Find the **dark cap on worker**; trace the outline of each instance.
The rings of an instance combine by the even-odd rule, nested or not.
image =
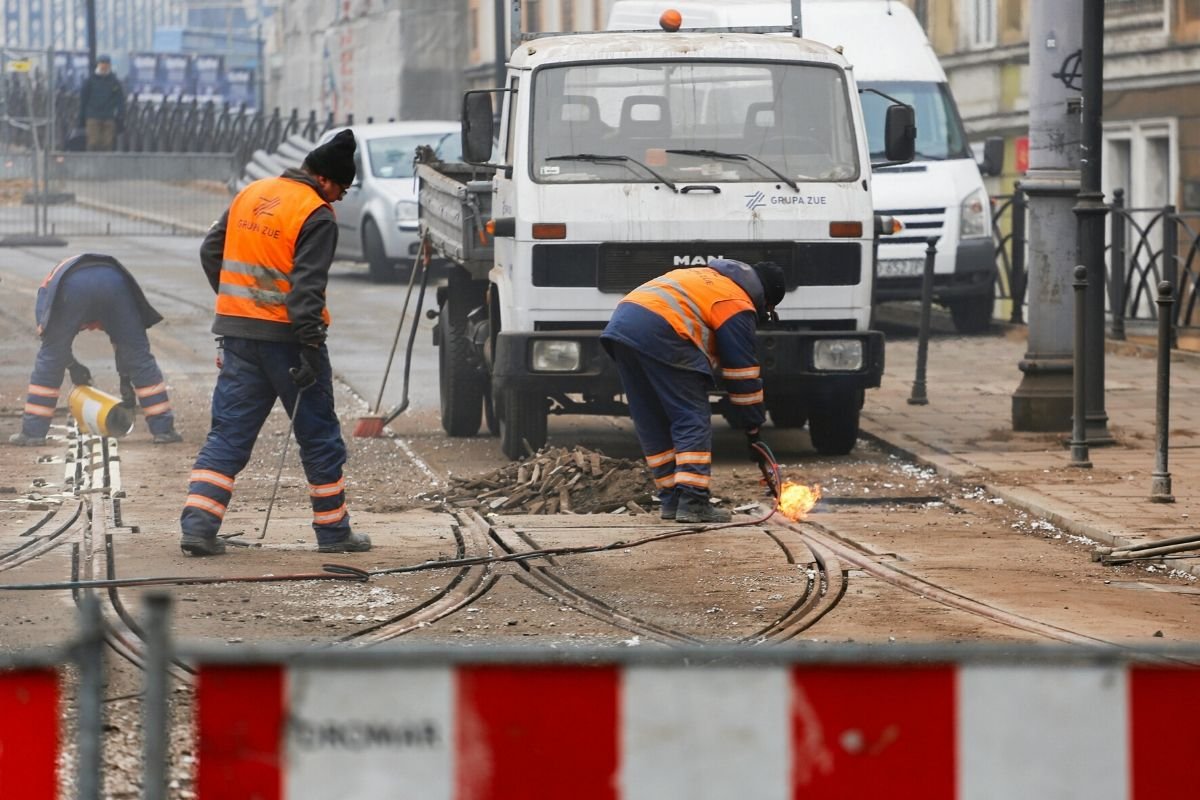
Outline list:
[[[354,157],[356,146],[355,138],[351,130],[345,129],[328,141],[309,152],[303,163],[304,167],[314,174],[327,178],[342,186],[348,186],[354,183],[356,172]]]
[[[111,57],[107,54],[101,54],[97,56],[97,63],[107,63],[111,64]]]
[[[784,274],[782,268],[774,262],[765,261],[753,264],[753,268],[762,285],[764,293],[764,301],[768,310],[772,309],[780,303],[786,294],[786,286]]]

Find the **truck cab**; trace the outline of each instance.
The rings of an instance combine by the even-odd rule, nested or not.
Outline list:
[[[454,436],[478,431],[481,399],[486,398],[505,453],[514,459],[542,445],[549,413],[626,414],[619,378],[598,337],[619,301],[639,284],[680,266],[702,266],[713,258],[776,262],[784,269],[788,290],[775,323],[759,327],[758,342],[768,412],[777,427],[809,426],[814,446],[822,453],[846,453],[854,446],[865,389],[879,385],[883,367],[884,337],[870,328],[876,219],[873,211],[870,142],[855,81],[844,58],[830,47],[800,38],[746,33],[650,32],[552,36],[523,42],[510,57],[507,85],[495,93],[469,92],[464,103],[464,156],[467,161],[488,159],[494,96],[503,99],[499,125],[501,162],[489,164],[490,180],[462,172],[447,184],[448,168],[422,165],[421,216],[435,248],[460,265],[439,297],[443,426]],[[878,134],[892,155],[912,153],[912,109],[896,104]],[[487,248],[461,222],[487,216]],[[463,201],[458,223],[445,218],[454,193]],[[713,395],[714,411],[721,414],[724,401],[718,389]]]

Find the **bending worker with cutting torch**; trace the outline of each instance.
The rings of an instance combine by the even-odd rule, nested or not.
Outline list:
[[[330,318],[325,301],[326,285],[337,242],[337,230],[332,203],[341,199],[356,177],[354,135],[347,129],[308,154],[300,170],[288,170],[279,177],[257,180],[242,190],[208,233],[201,247],[201,264],[217,296],[213,332],[222,338],[223,355],[212,403],[212,427],[191,471],[188,495],[181,517],[181,550],[197,557],[223,554],[226,544],[216,536],[232,495],[235,479],[248,461],[256,440],[278,397],[291,417],[307,479],[318,548],[322,552],[362,552],[372,547],[368,535],[352,531],[346,505],[343,472],[347,452],[334,406],[331,367],[325,341]]]
[[[602,335],[602,341],[616,362],[637,435],[659,491],[663,518],[685,523],[728,522],[731,512],[709,505],[712,433],[709,394],[719,373],[728,394],[732,422],[746,431],[752,459],[761,464],[769,451],[759,445],[759,428],[765,419],[762,384],[755,346],[757,322],[769,320],[786,292],[783,270],[771,261],[750,265],[730,259],[715,259],[706,266],[673,270],[640,286],[622,299]]]

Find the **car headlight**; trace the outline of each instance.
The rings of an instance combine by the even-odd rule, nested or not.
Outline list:
[[[581,363],[580,345],[578,341],[542,339],[534,341],[532,345],[532,366],[534,371],[553,372],[569,372],[579,370]]]
[[[863,364],[863,344],[861,340],[855,339],[822,339],[815,342],[813,350],[814,369],[825,371],[856,371],[861,369]]]
[[[396,203],[395,210],[395,215],[397,223],[412,223],[418,221],[419,211],[419,207],[418,202],[403,200]]]
[[[970,193],[963,201],[960,207],[960,234],[961,238],[981,237],[990,235],[990,220],[989,207],[986,194],[981,187]]]

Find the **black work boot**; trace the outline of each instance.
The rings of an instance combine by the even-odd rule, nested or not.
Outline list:
[[[354,532],[350,532],[344,539],[333,542],[318,545],[318,552],[327,553],[365,552],[371,550],[371,540],[367,534]]]
[[[45,437],[32,437],[28,436],[21,431],[10,436],[9,443],[18,446],[43,446],[47,443]]]
[[[661,497],[661,518],[664,520],[674,520],[676,516],[679,500],[679,493],[676,491],[664,492]]]
[[[222,555],[226,553],[226,543],[216,536],[205,536],[193,534],[183,533],[180,540],[180,546],[183,553],[195,556],[211,556]]]
[[[689,492],[682,494],[674,518],[677,523],[726,523],[731,521],[732,516],[730,511],[712,506],[709,502],[708,496],[697,495]]]
[[[170,430],[154,434],[152,440],[154,444],[170,444],[182,442],[184,438],[174,428]]]

